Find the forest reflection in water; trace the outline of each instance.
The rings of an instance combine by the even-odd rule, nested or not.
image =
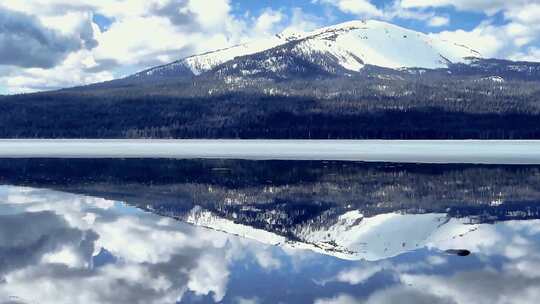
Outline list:
[[[331,162],[124,160],[0,160],[0,303],[395,303],[535,303],[540,291],[540,276],[535,269],[540,263],[540,225],[537,205],[540,192],[540,168],[532,166],[399,165]],[[470,255],[460,254],[459,250],[468,250]]]

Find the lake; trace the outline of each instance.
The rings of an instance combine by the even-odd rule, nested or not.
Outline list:
[[[540,292],[540,166],[529,162],[535,155],[535,143],[522,143],[528,147],[527,161],[520,165],[514,164],[519,155],[505,152],[503,147],[495,143],[493,158],[487,164],[443,163],[432,164],[327,160],[163,159],[133,158],[100,158],[53,155],[49,158],[20,158],[14,153],[0,160],[0,303],[377,303],[537,303]],[[511,164],[494,164],[498,156]]]

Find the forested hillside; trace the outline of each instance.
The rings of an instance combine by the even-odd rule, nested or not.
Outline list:
[[[540,82],[516,77],[486,76],[490,73],[466,72],[449,74],[443,70],[419,70],[395,71],[372,67],[355,76],[309,75],[282,80],[261,77],[253,78],[216,77],[211,75],[203,75],[193,79],[170,79],[143,84],[126,80],[54,92],[23,95],[0,98],[0,137],[9,138],[198,138],[363,139],[371,138],[398,139],[465,139],[469,138],[488,139],[513,139],[540,138]]]

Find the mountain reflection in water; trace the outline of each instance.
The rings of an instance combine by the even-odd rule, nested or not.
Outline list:
[[[123,160],[0,160],[0,220],[0,303],[406,303],[535,303],[540,293],[540,274],[535,270],[540,263],[540,227],[538,202],[540,197],[540,168],[532,166],[401,165],[327,162]]]

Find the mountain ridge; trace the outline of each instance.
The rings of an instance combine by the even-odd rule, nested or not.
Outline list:
[[[337,63],[350,72],[358,72],[367,64],[388,68],[442,68],[454,63],[464,62],[467,57],[481,57],[480,53],[466,46],[432,38],[425,34],[406,29],[386,22],[370,20],[366,21],[351,21],[327,27],[304,33],[297,32],[291,33],[283,33],[250,42],[191,56],[163,65],[144,70],[129,77],[140,78],[144,77],[161,76],[197,76],[210,71],[221,65],[225,64],[241,57],[260,54],[281,47],[291,49],[304,58],[308,58],[313,54],[320,54],[336,58]],[[413,41],[401,42],[408,39]],[[289,46],[295,43],[295,47]]]

